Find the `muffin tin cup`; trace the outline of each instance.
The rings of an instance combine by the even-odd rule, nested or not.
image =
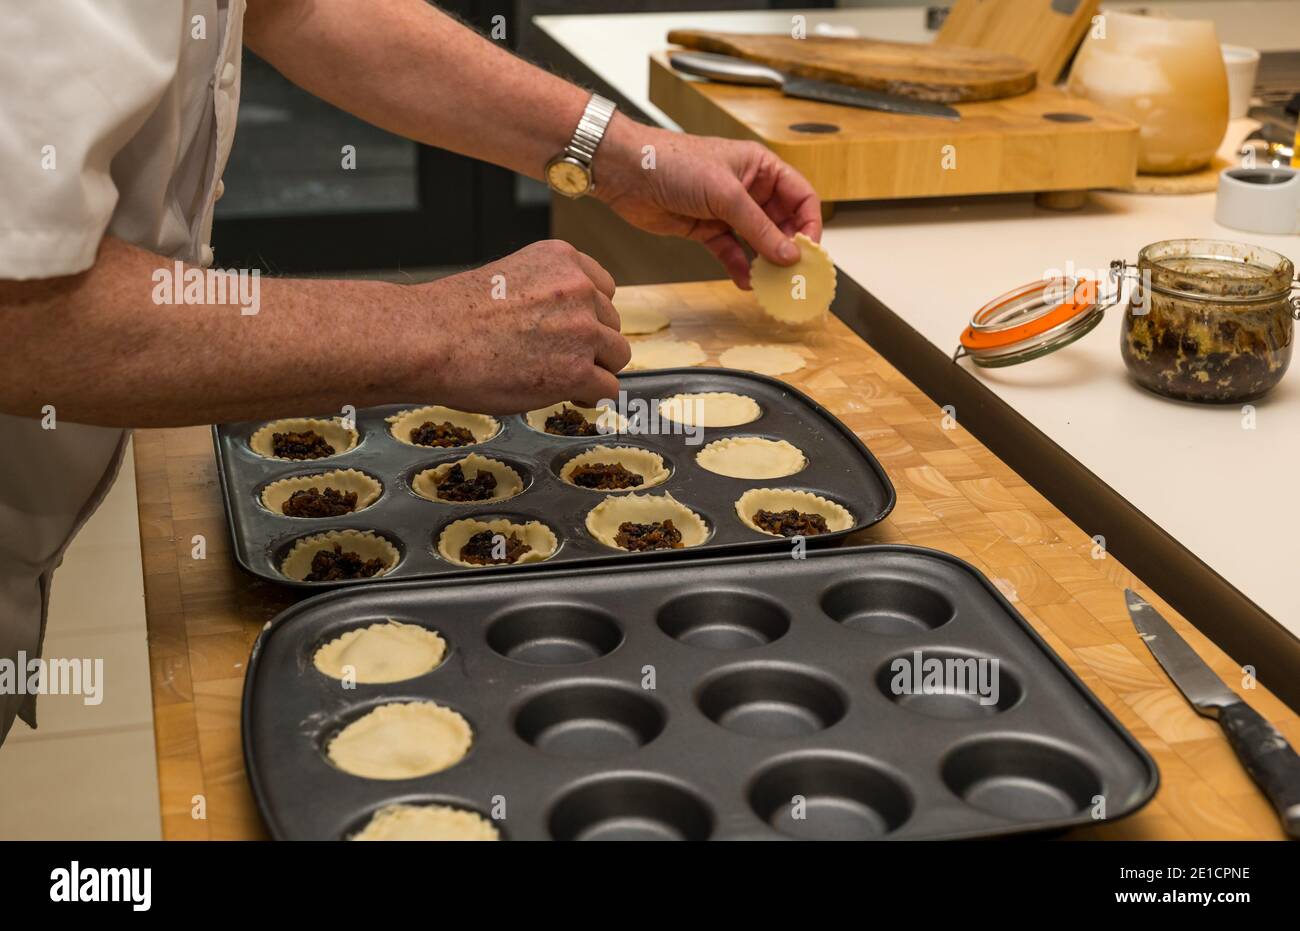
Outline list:
[[[530,428],[522,416],[500,417],[501,431],[490,440],[464,449],[437,449],[404,444],[391,435],[386,417],[419,404],[388,405],[357,412],[358,445],[350,451],[308,463],[263,458],[250,451],[247,441],[263,422],[217,425],[213,430],[218,469],[237,561],[249,572],[279,584],[318,589],[370,582],[493,573],[628,560],[650,561],[790,548],[790,542],[746,527],[735,514],[734,503],[748,489],[763,487],[803,489],[838,502],[852,513],[855,524],[844,531],[806,538],[809,547],[825,546],[881,520],[894,508],[895,490],[877,460],[848,428],[815,401],[778,379],[723,369],[686,368],[622,375],[619,381],[629,400],[659,401],[678,393],[727,392],[753,397],[763,409],[758,420],[731,428],[699,428],[698,445],[689,445],[683,433],[645,433],[576,438],[552,436]],[[711,534],[702,546],[631,554],[604,545],[590,536],[584,524],[587,513],[609,495],[569,485],[558,477],[559,468],[569,457],[598,444],[636,446],[661,454],[671,473],[667,480],[636,494],[671,495],[707,520]],[[344,528],[374,531],[398,542],[403,560],[381,578],[307,584],[284,577],[277,562],[298,537]],[[549,560],[515,565],[469,568],[454,564],[437,554],[437,533],[457,518],[504,515],[545,523],[558,537],[559,549]],[[379,499],[363,511],[336,518],[313,519],[289,518],[269,512],[258,499],[261,488],[283,476],[354,467],[378,479],[385,486]],[[419,497],[410,487],[410,479],[422,469],[463,458],[469,451],[510,464],[524,479],[524,492],[505,500],[476,503],[436,502]],[[706,444],[725,437],[759,435],[785,439],[803,451],[809,464],[796,475],[770,480],[734,479],[704,470],[695,463],[695,454]]]
[[[1148,755],[982,575],[963,561],[937,551],[893,545],[815,550],[799,561],[782,554],[753,554],[638,566],[618,564],[536,573],[350,588],[303,601],[281,614],[257,640],[250,663],[243,701],[243,747],[254,796],[272,836],[287,839],[345,838],[383,804],[407,798],[440,798],[479,812],[506,811],[498,826],[511,839],[647,838],[724,839],[946,839],[988,837],[1090,824],[1099,797],[1112,821],[1138,809],[1155,794],[1159,774]],[[329,764],[322,749],[332,731],[374,705],[396,700],[429,700],[458,710],[474,728],[474,743],[463,762],[432,776],[392,782],[353,777]],[[428,626],[447,640],[448,655],[435,671],[403,682],[343,689],[312,666],[314,648],[344,631],[385,618]],[[894,659],[924,658],[998,660],[999,701],[970,714],[961,695],[939,696],[937,707],[900,699],[881,674]],[[947,617],[935,626],[861,627],[844,623],[854,591],[872,616],[903,616],[937,604],[926,593],[941,593]]]

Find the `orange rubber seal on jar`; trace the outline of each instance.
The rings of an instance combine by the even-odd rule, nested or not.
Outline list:
[[[1044,292],[1062,279],[1034,282],[1000,296],[984,306],[973,315],[971,325],[966,328],[961,337],[961,345],[969,351],[1003,348],[1041,335],[1096,306],[1098,291],[1098,282],[1080,279],[1069,298],[1037,317],[1023,323],[996,330],[981,329],[980,325],[1010,304],[1024,301]]]

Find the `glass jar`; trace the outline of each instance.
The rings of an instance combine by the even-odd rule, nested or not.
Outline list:
[[[1209,164],[1222,140],[1229,121],[1228,81],[1222,52],[1213,21],[1105,11],[1079,50],[1066,85],[1070,93],[1090,99],[1112,112],[1128,117],[1141,127],[1138,145],[1138,170],[1143,173],[1166,174],[1191,172]]]
[[[1141,386],[1164,396],[1181,400],[1211,403],[1235,403],[1259,398],[1279,383],[1291,360],[1294,332],[1290,294],[1295,270],[1290,259],[1268,249],[1231,242],[1183,238],[1154,243],[1141,250],[1122,326],[1121,353],[1130,374]]]

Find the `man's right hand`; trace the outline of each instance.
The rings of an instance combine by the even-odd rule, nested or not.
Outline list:
[[[592,404],[601,399],[616,398],[619,388],[615,374],[629,362],[631,351],[619,328],[619,316],[612,303],[615,287],[612,277],[594,260],[563,241],[549,240],[532,244],[494,263],[410,289],[429,307],[430,324],[442,332],[443,357],[426,359],[421,370],[411,373],[415,397],[429,397],[458,409],[497,414],[524,412],[564,400]]]

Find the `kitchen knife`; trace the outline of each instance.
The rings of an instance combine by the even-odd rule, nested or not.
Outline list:
[[[787,96],[887,112],[961,120],[960,112],[944,104],[912,99],[904,96],[848,86],[831,82],[795,77],[764,65],[725,55],[700,52],[673,52],[669,57],[675,70],[721,82],[778,88]]]
[[[1287,835],[1300,839],[1300,758],[1286,740],[1270,723],[1232,691],[1188,645],[1153,607],[1131,590],[1125,589],[1125,597],[1132,622],[1141,637],[1165,671],[1199,713],[1218,720],[1241,762],[1278,811]]]

